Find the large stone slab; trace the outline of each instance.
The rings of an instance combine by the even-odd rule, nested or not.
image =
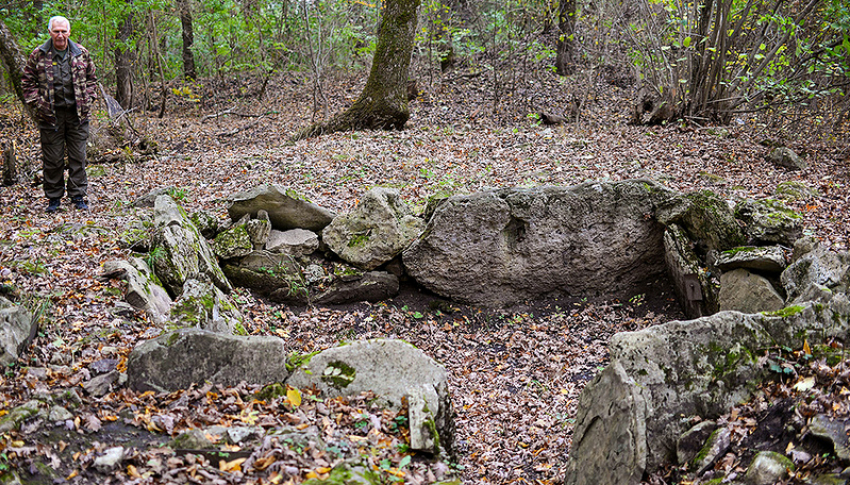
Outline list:
[[[811,345],[827,342],[834,338],[844,339],[850,329],[850,302],[845,294],[839,292],[826,304],[809,302],[773,313],[753,315],[736,312],[725,312],[685,322],[676,321],[642,330],[614,335],[609,345],[611,364],[584,389],[580,402],[577,423],[586,421],[601,410],[608,410],[607,422],[620,424],[576,427],[566,484],[595,483],[595,474],[602,470],[613,470],[604,483],[637,484],[644,470],[651,472],[663,464],[676,462],[676,444],[692,418],[713,419],[727,412],[730,407],[753,396],[769,370],[758,360],[767,350],[782,346],[798,349],[807,341]],[[645,468],[641,467],[641,459],[623,460],[622,450],[631,453],[645,452]],[[639,420],[645,422],[645,438],[630,424]],[[618,439],[631,441],[606,450],[606,443],[614,443]],[[621,396],[633,396],[624,403]],[[626,467],[623,463],[634,463],[634,468]]]
[[[127,365],[128,384],[134,389],[142,391],[151,390],[159,392],[185,389],[194,384],[201,384],[208,381],[226,386],[234,386],[243,381],[249,384],[265,384],[285,381],[290,374],[286,367],[286,354],[283,340],[277,337],[255,336],[246,337],[225,335],[194,328],[186,328],[173,331],[137,345],[130,354]]]
[[[315,355],[293,372],[286,384],[301,388],[315,387],[328,397],[351,396],[370,391],[375,393],[385,405],[398,410],[404,398],[408,401],[412,449],[434,452],[452,449],[454,426],[446,369],[412,345],[401,340],[379,339],[367,341],[362,341],[326,350]]]
[[[403,252],[403,262],[407,271],[420,284],[440,295],[463,302],[492,305],[503,305],[527,299],[562,295],[578,296],[615,295],[631,292],[663,275],[663,226],[653,217],[658,203],[677,197],[675,193],[651,181],[626,181],[613,183],[591,183],[569,187],[512,188],[447,198],[436,209],[423,235]]]
[[[232,196],[231,204],[228,209],[228,213],[232,220],[236,221],[246,214],[251,214],[251,218],[257,218],[259,210],[266,210],[273,228],[283,231],[298,228],[307,229],[316,232],[320,231],[331,222],[335,214],[327,209],[322,208],[311,202],[293,190],[285,187],[274,185],[262,185]]]

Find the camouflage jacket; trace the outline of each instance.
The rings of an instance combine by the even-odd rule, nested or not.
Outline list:
[[[49,40],[31,52],[23,72],[22,85],[25,102],[33,108],[37,121],[50,126],[55,125],[56,121],[54,106],[54,72],[51,51],[53,40]],[[77,112],[81,121],[88,120],[90,113],[97,98],[97,81],[94,64],[89,53],[84,47],[68,40],[71,69]]]

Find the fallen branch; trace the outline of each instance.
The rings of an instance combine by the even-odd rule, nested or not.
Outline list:
[[[208,115],[202,118],[202,123],[210,119],[217,118],[227,115],[232,115],[249,118],[254,117],[264,117],[269,113],[260,114],[256,114],[242,113],[234,112],[235,106],[228,109],[218,113]]]

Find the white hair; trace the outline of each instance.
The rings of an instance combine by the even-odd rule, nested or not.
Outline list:
[[[70,29],[70,21],[66,18],[62,16],[54,16],[49,19],[48,26],[48,31],[52,31],[52,28],[55,21],[60,21],[68,24],[69,31]]]

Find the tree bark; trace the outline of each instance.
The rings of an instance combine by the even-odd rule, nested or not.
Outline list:
[[[134,33],[133,14],[130,7],[126,16],[119,26],[117,34],[117,38],[118,42],[114,52],[116,75],[116,101],[120,104],[123,109],[129,109],[133,103],[133,74],[132,70],[133,58],[133,52],[128,45]],[[129,7],[132,2],[128,2]]]
[[[294,141],[333,132],[367,129],[402,129],[409,118],[408,97],[408,71],[411,59],[417,22],[417,12],[421,0],[386,0],[381,25],[378,35],[378,43],[369,77],[363,91],[357,101],[346,111],[337,115],[324,124],[314,124],[300,131],[294,137]]]
[[[182,28],[182,48],[183,72],[185,80],[193,80],[197,79],[194,54],[192,50],[194,42],[193,19],[189,0],[178,0],[177,5],[180,11],[180,17]]]
[[[23,69],[26,63],[26,59],[5,23],[0,20],[0,57],[9,74],[8,79],[15,94],[21,102],[25,111],[32,119],[33,113],[30,107],[25,103],[21,84]]]
[[[575,29],[576,0],[560,0],[558,12],[558,22],[560,33],[556,49],[556,71],[558,75],[563,76],[571,74],[574,68],[573,47],[573,37]]]

